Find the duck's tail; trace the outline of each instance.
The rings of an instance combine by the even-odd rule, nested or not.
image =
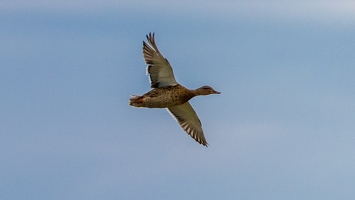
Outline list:
[[[132,96],[129,100],[129,104],[132,106],[137,107],[142,107],[143,100],[143,96],[133,95]]]

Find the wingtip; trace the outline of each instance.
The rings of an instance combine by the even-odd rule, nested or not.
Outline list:
[[[209,144],[207,142],[204,136],[200,137],[202,138],[191,136],[193,135],[190,135],[195,141],[202,145],[206,147],[208,147]]]
[[[155,33],[153,32],[148,32],[150,33],[146,35],[146,37],[149,41],[150,38],[154,38]]]
[[[206,147],[208,147],[208,145],[209,145],[205,139],[201,141],[199,141],[195,140],[198,142],[202,145]]]

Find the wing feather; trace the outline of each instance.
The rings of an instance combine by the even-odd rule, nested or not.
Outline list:
[[[177,121],[184,130],[194,139],[201,144],[205,146],[209,145],[208,144],[203,133],[202,126],[202,125],[196,113],[192,107],[189,102],[184,103],[184,104],[172,107],[167,108],[167,109]]]
[[[160,53],[158,48],[155,42],[154,35],[154,33],[148,33],[150,34],[145,37],[147,37],[148,44],[144,40],[143,43],[143,54],[146,64],[148,64],[147,71],[150,77],[151,88],[155,88],[178,85],[177,84],[177,83],[174,76],[172,67],[171,66],[167,59],[163,57],[164,56]]]

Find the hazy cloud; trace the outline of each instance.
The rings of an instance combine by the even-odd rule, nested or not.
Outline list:
[[[7,1],[2,3],[2,10],[13,12],[29,11],[52,12],[87,13],[116,12],[118,11],[123,12],[151,13],[156,15],[165,14],[197,16],[216,17],[226,18],[233,17],[269,18],[282,19],[320,20],[330,20],[334,21],[341,20],[346,20],[351,21],[355,15],[355,1],[320,1],[316,0],[310,1],[282,1],[278,0],[270,1],[206,1],[199,0],[189,1],[185,0],[177,1],[163,1],[159,0],[143,1],[129,1],[125,0],[121,1],[106,0],[102,1],[90,0],[86,1],[82,0],[74,1],[43,1],[45,0],[31,1],[21,0],[19,1]]]

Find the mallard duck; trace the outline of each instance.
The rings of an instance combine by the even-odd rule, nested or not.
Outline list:
[[[201,95],[220,94],[220,92],[216,91],[210,86],[204,86],[194,90],[188,89],[176,82],[171,65],[168,61],[159,51],[154,38],[154,34],[150,33],[146,35],[149,45],[143,40],[143,53],[144,59],[147,65],[147,73],[149,76],[152,90],[142,96],[134,95],[129,100],[129,105],[136,107],[159,108],[166,108],[177,121],[184,130],[194,139],[202,145],[207,146],[208,144],[204,136],[201,123],[196,113],[188,101],[193,97]]]

